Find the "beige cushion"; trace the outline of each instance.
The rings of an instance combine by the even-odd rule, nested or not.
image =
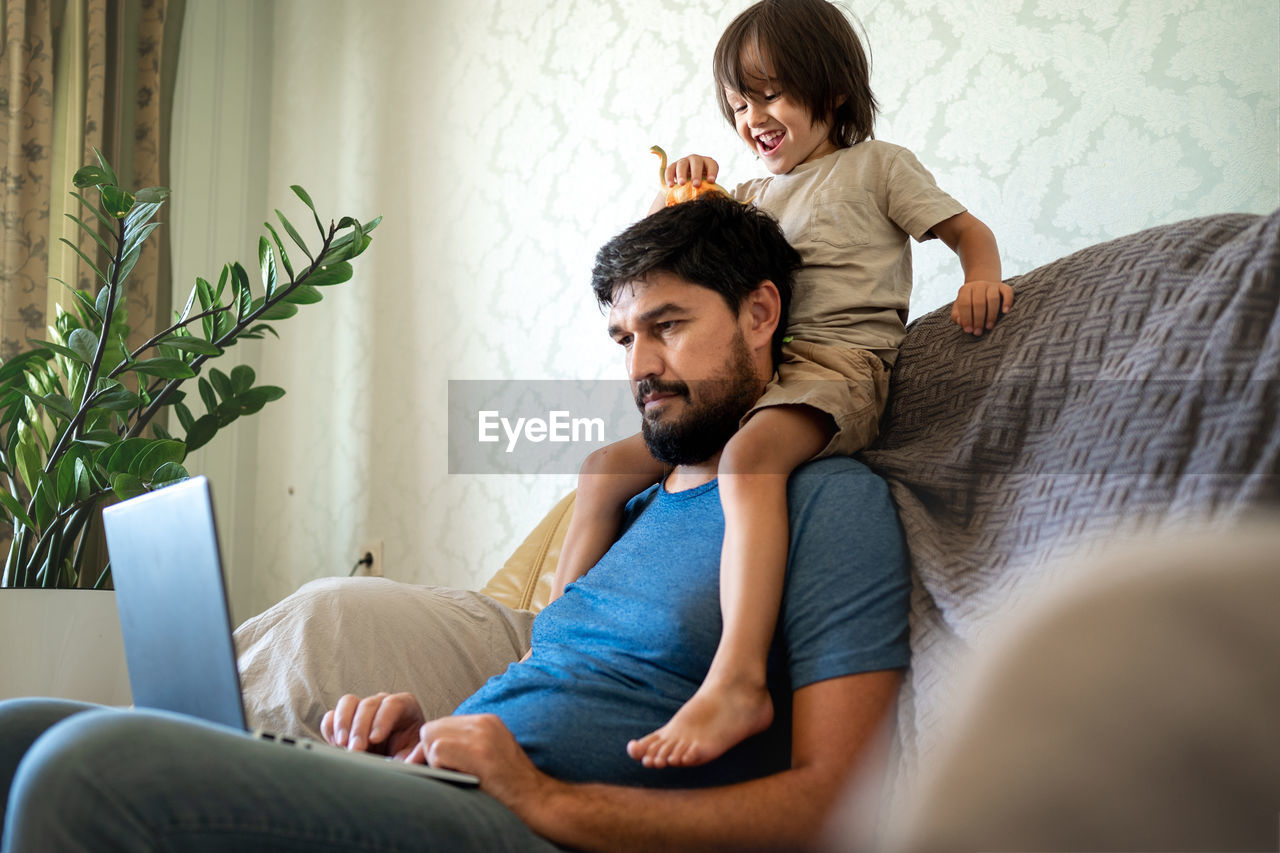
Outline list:
[[[248,724],[287,734],[317,737],[322,716],[345,692],[363,696],[382,691],[413,693],[429,719],[448,714],[464,699],[526,652],[533,613],[509,608],[482,593],[400,583],[382,578],[327,578],[310,583],[235,631]]]
[[[556,565],[572,513],[576,493],[572,492],[558,502],[555,506],[511,556],[503,568],[487,583],[482,592],[514,609],[538,612],[547,604]]]
[[[446,715],[486,681],[526,653],[533,616],[547,603],[556,564],[572,512],[574,493],[560,500],[480,592],[399,583],[382,578],[329,578],[311,582],[267,611],[245,622],[234,633],[249,725],[293,735],[318,737],[321,718],[345,692],[366,696],[380,691],[413,693],[429,718]]]

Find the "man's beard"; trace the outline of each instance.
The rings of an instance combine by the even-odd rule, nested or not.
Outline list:
[[[645,415],[642,422],[642,435],[651,455],[658,461],[673,466],[703,463],[720,451],[736,431],[740,421],[759,396],[761,388],[754,376],[751,355],[740,330],[732,344],[724,375],[719,378],[696,381],[696,398],[685,383],[646,379],[637,384],[635,394],[637,405],[643,413],[643,398],[654,391],[677,394],[685,399],[687,405],[679,417],[660,420]]]

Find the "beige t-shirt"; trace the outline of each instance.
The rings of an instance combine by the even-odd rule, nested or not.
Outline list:
[[[912,281],[909,235],[920,241],[933,238],[930,228],[966,209],[937,186],[932,176],[907,149],[886,142],[868,140],[796,167],[790,173],[744,182],[732,192],[741,201],[754,200],[755,204],[778,219],[786,237],[801,255],[804,265],[796,276],[787,333],[799,340],[868,349],[892,366],[904,333]]]

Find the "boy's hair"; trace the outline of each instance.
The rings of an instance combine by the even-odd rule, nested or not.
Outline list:
[[[873,127],[878,105],[870,87],[870,62],[856,33],[841,9],[824,0],[761,0],[741,13],[727,28],[714,51],[713,68],[721,113],[734,125],[734,113],[726,95],[725,89],[745,95],[754,89],[750,79],[766,78],[765,63],[767,59],[780,90],[794,101],[805,106],[815,122],[831,117],[830,142],[842,149],[874,137]]]
[[[801,266],[800,256],[787,241],[775,219],[752,205],[746,205],[716,193],[662,209],[639,221],[605,244],[597,254],[592,276],[592,288],[601,306],[611,305],[619,288],[663,272],[718,292],[736,315],[746,297],[767,279],[775,285],[781,298],[781,314],[773,338],[774,363],[779,362],[791,297],[794,272]]]

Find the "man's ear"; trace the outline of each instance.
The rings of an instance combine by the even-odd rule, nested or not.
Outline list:
[[[743,325],[743,333],[751,349],[771,348],[773,335],[781,319],[781,298],[776,286],[771,280],[764,280],[745,298],[740,315]]]

